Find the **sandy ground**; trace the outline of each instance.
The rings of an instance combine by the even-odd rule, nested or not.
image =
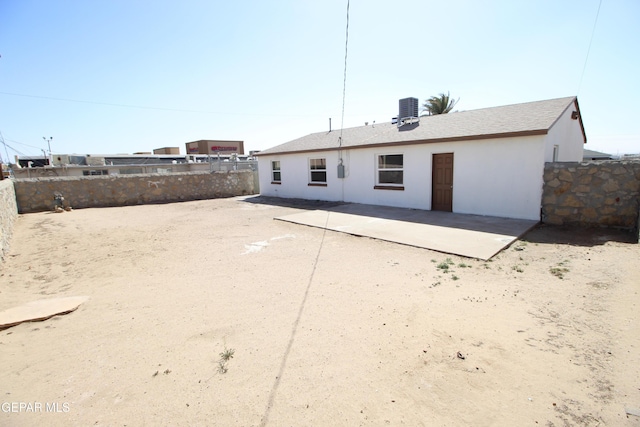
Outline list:
[[[49,425],[354,426],[640,426],[640,417],[626,416],[625,408],[640,408],[640,245],[627,243],[631,235],[612,231],[581,232],[547,227],[537,228],[488,263],[274,220],[276,216],[298,212],[306,206],[257,203],[255,198],[232,199],[22,215],[18,219],[9,256],[0,268],[0,310],[41,298],[86,295],[91,299],[73,313],[0,331],[0,425],[19,426]],[[219,364],[224,350],[233,350],[233,357]],[[442,268],[449,257],[449,273]]]

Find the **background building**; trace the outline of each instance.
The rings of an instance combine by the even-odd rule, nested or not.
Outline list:
[[[152,154],[162,154],[179,155],[180,153],[179,147],[164,147],[162,148],[154,149]]]
[[[211,140],[200,140],[186,143],[186,154],[244,154],[244,141]]]

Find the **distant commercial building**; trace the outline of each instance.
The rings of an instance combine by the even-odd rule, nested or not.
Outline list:
[[[199,140],[186,143],[186,152],[188,155],[193,154],[244,154],[244,141],[210,140]]]
[[[153,154],[162,155],[160,154],[175,155],[179,155],[180,153],[179,147],[162,147],[164,148],[153,149]]]

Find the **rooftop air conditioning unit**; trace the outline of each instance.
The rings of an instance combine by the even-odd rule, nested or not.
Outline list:
[[[419,120],[419,117],[418,113],[419,109],[419,102],[417,98],[405,98],[399,100],[399,113],[397,121],[398,126],[402,126],[403,124],[412,123]]]

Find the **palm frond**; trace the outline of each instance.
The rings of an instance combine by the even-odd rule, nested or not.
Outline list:
[[[459,100],[455,100],[451,99],[449,91],[447,94],[442,93],[437,96],[433,96],[427,99],[423,105],[423,111],[430,115],[444,114],[448,113],[453,110],[453,109]]]

